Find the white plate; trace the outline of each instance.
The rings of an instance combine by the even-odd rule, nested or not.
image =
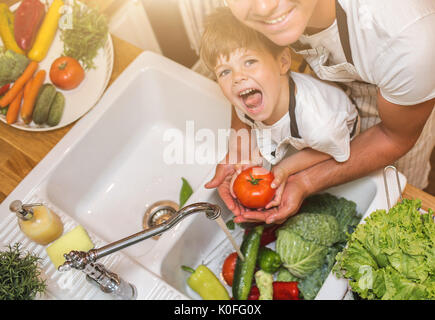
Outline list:
[[[29,124],[25,124],[20,115],[16,123],[11,125],[16,128],[27,131],[46,131],[58,129],[68,125],[81,117],[85,114],[98,102],[109,82],[113,68],[114,57],[112,40],[109,33],[108,38],[104,47],[100,49],[93,61],[96,68],[87,71],[84,79],[78,87],[72,90],[64,90],[56,89],[64,94],[66,102],[63,115],[60,122],[57,126],[50,127],[47,125],[36,125],[33,121]],[[49,76],[50,67],[54,60],[61,56],[63,52],[63,43],[60,38],[60,30],[58,29],[54,40],[50,48],[46,57],[39,64],[39,69],[46,70],[47,74],[45,83],[51,83]],[[11,11],[14,11],[19,7],[19,2],[11,7]],[[0,120],[6,123],[6,117],[0,114]],[[0,46],[2,42],[0,39]]]

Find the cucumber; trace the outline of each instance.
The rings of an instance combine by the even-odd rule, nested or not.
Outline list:
[[[56,94],[56,88],[51,84],[48,83],[43,85],[38,94],[38,95],[32,117],[33,121],[37,124],[44,124],[47,120],[50,108]]]
[[[50,126],[56,126],[60,121],[62,117],[65,105],[65,99],[64,95],[60,92],[56,92],[56,94],[53,102],[50,108],[49,114],[48,115],[47,124]]]
[[[239,257],[237,260],[234,275],[232,290],[233,295],[234,299],[239,300],[247,300],[251,289],[260,244],[261,236],[264,228],[263,224],[254,228],[247,234],[242,242],[241,251],[245,259],[242,261]]]

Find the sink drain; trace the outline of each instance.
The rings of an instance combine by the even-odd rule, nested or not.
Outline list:
[[[143,225],[144,229],[154,227],[161,224],[165,222],[173,216],[179,209],[178,204],[172,201],[165,200],[163,201],[159,201],[153,204],[149,207],[145,213],[143,220]],[[153,239],[157,240],[161,236],[152,236]]]

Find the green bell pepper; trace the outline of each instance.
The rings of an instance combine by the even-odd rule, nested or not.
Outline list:
[[[280,257],[278,253],[267,247],[261,247],[258,254],[257,262],[260,268],[265,271],[272,274],[276,272],[282,264],[281,258]]]

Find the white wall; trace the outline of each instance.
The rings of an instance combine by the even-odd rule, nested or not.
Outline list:
[[[149,0],[124,0],[124,4],[120,8],[111,18],[109,24],[109,31],[114,35],[144,50],[148,50],[162,55],[161,49],[156,38],[143,5],[142,1],[145,3]]]

